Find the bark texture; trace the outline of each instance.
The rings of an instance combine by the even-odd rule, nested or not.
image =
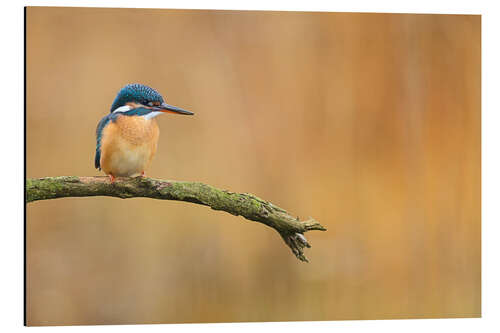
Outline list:
[[[119,178],[113,183],[106,177],[88,177],[62,176],[26,180],[26,202],[30,203],[35,201],[68,197],[106,196],[122,198],[146,197],[155,199],[184,201],[207,206],[215,210],[221,210],[236,216],[240,215],[249,220],[264,224],[276,230],[296,257],[302,261],[308,262],[303,249],[310,246],[303,234],[308,231],[315,230],[327,230],[313,218],[302,222],[283,209],[269,202],[247,193],[236,193],[220,189],[198,182],[192,182],[161,180],[143,177],[129,178]]]

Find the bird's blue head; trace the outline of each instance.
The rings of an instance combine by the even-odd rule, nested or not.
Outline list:
[[[169,105],[165,103],[163,97],[153,88],[140,84],[134,83],[136,84],[128,84],[119,91],[111,107],[110,113],[121,111],[129,111],[135,109],[141,109],[139,110],[140,115],[151,114],[159,114],[163,112],[175,113],[188,115],[192,115],[193,113],[174,106]]]

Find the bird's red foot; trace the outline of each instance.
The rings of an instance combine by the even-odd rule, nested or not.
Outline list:
[[[112,184],[114,183],[116,178],[111,174],[108,175],[110,179],[110,181]]]

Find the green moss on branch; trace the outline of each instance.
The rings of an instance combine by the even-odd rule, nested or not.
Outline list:
[[[303,235],[306,231],[317,230],[326,230],[323,226],[313,219],[302,222],[292,216],[283,209],[253,195],[245,193],[235,193],[218,189],[209,185],[197,182],[169,181],[142,177],[132,178],[119,178],[112,184],[107,177],[84,177],[66,176],[64,177],[51,177],[26,180],[26,202],[30,203],[35,201],[69,197],[106,196],[124,198],[144,197],[158,199],[184,201],[207,206],[213,209],[227,212],[236,216],[240,215],[249,220],[265,224],[278,232],[297,258],[303,261],[307,261],[303,251],[309,244]]]

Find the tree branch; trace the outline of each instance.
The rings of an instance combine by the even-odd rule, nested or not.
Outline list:
[[[304,248],[311,247],[303,235],[306,231],[317,230],[327,230],[313,218],[302,222],[292,216],[283,209],[278,207],[249,193],[240,194],[218,189],[209,185],[197,182],[169,181],[142,177],[130,178],[118,178],[112,184],[107,177],[87,177],[65,176],[63,177],[51,177],[26,180],[26,203],[42,200],[69,197],[106,196],[122,198],[145,197],[157,199],[184,201],[208,206],[215,210],[225,211],[236,216],[240,215],[250,220],[265,224],[278,232],[297,258],[302,261],[308,262],[303,252]]]

